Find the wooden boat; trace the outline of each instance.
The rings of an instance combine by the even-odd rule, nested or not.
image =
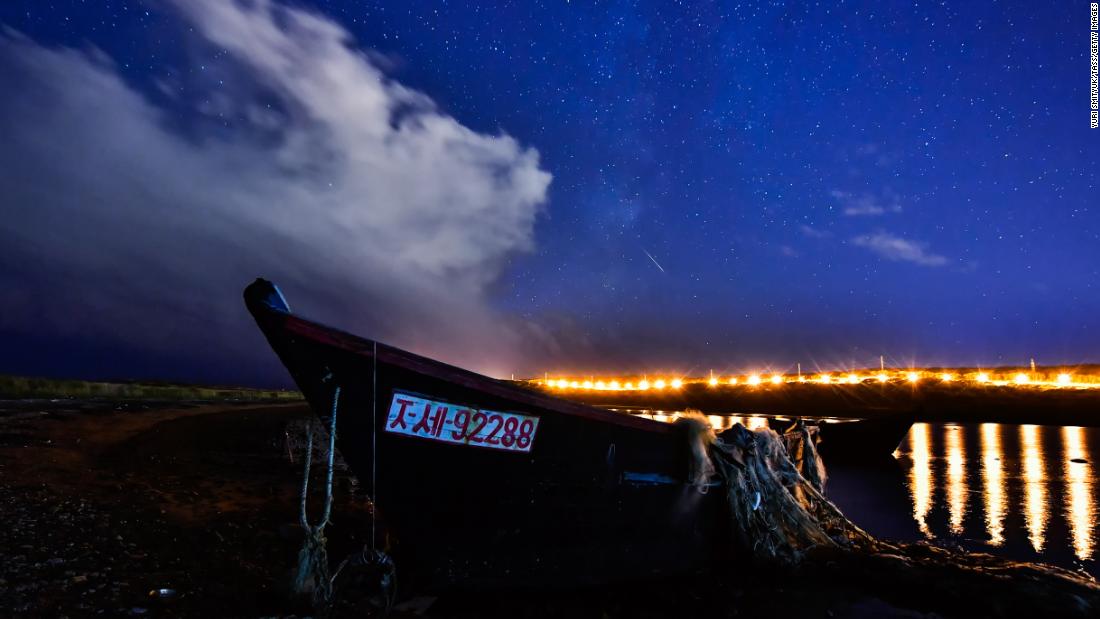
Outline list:
[[[327,420],[336,408],[337,447],[373,498],[388,541],[384,549],[392,555],[403,584],[421,590],[499,586],[570,586],[659,577],[706,567],[729,550],[723,491],[704,493],[686,483],[690,458],[688,441],[681,427],[565,401],[356,336],[294,315],[276,286],[259,278],[244,291],[246,306],[315,412]]]
[[[826,463],[838,461],[856,461],[864,459],[881,459],[893,454],[907,434],[915,420],[912,414],[892,414],[876,418],[838,421],[831,423],[821,423],[821,439],[819,450]]]

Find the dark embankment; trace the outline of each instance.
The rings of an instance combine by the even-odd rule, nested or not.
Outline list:
[[[301,399],[301,394],[296,391],[225,386],[213,386],[182,384],[164,382],[110,381],[93,381],[0,375],[0,399],[57,398],[70,398],[83,400],[98,399],[117,401],[127,400],[158,401],[178,401],[182,400],[199,401],[293,401]]]

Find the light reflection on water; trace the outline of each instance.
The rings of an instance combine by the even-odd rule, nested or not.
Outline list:
[[[927,516],[931,506],[932,497],[934,492],[934,480],[931,470],[931,456],[928,424],[915,424],[911,429],[909,434],[911,458],[913,463],[910,474],[910,486],[913,498],[914,516],[922,533],[930,538],[932,534],[927,522]]]
[[[898,452],[899,461],[907,471],[906,479],[912,516],[920,532],[929,537],[952,536],[960,541],[1007,549],[1008,554],[1023,555],[1030,551],[1044,560],[1059,563],[1085,562],[1093,560],[1097,510],[1093,458],[1100,450],[1100,429],[996,424],[967,425],[915,423]]]
[[[1033,425],[1021,425],[1020,434],[1025,484],[1025,510],[1027,527],[1032,546],[1038,552],[1042,552],[1045,542],[1045,530],[1049,514],[1049,507],[1047,500],[1046,476],[1040,437],[1041,427]]]
[[[1063,427],[1063,433],[1066,455],[1064,467],[1064,476],[1069,487],[1066,497],[1066,514],[1071,526],[1075,554],[1082,560],[1091,559],[1093,552],[1092,528],[1095,521],[1095,509],[1092,491],[1092,470],[1086,456],[1084,429],[1079,427]]]
[[[986,531],[989,537],[989,543],[994,546],[1001,546],[1004,542],[1004,520],[1007,504],[1001,446],[1001,425],[993,423],[983,423],[981,427],[982,475],[983,483],[983,502],[985,510]]]
[[[952,533],[961,534],[963,530],[963,519],[967,504],[966,470],[963,452],[963,436],[964,428],[957,426],[948,426],[946,434],[947,481],[947,497],[950,515],[950,529]]]

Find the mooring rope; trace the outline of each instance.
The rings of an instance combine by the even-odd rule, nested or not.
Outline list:
[[[330,422],[328,460],[324,508],[318,524],[310,526],[307,511],[307,504],[313,445],[313,423],[307,425],[307,446],[304,462],[303,482],[300,497],[300,523],[307,534],[299,554],[298,568],[294,583],[295,590],[300,594],[311,593],[315,607],[320,607],[329,601],[332,595],[332,585],[330,577],[324,530],[330,520],[333,495],[333,480],[335,464],[335,445],[337,414],[341,389],[338,385],[334,392]]]

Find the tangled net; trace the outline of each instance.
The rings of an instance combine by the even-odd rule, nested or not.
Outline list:
[[[754,557],[783,565],[796,565],[803,561],[805,553],[815,548],[856,546],[876,550],[877,541],[846,518],[824,495],[825,474],[812,439],[812,432],[804,426],[781,436],[768,428],[752,432],[739,425],[726,432],[712,443],[711,456],[724,481],[737,537],[742,546],[752,548]]]
[[[1100,587],[1090,576],[1047,565],[1017,562],[985,554],[940,548],[926,543],[891,543],[878,539],[854,524],[825,496],[826,473],[815,446],[817,428],[799,423],[781,435],[768,428],[752,431],[739,424],[715,436],[704,416],[690,413],[679,422],[688,429],[692,453],[691,482],[703,490],[709,472],[716,472],[725,487],[735,540],[741,550],[748,549],[755,563],[822,579],[842,578],[879,592],[955,604],[957,608],[980,603],[980,613],[986,616],[1016,616],[1020,615],[1100,617]]]

